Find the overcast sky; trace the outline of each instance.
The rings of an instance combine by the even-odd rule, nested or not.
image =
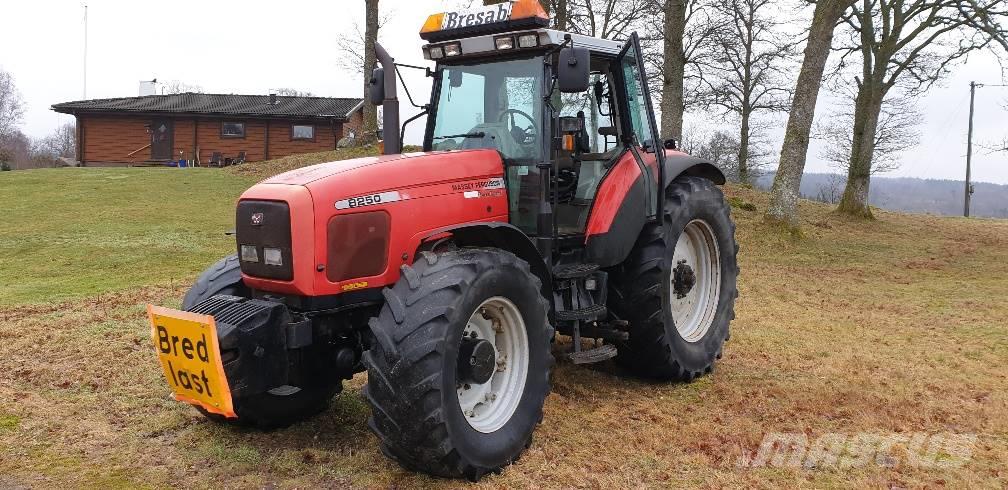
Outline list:
[[[347,73],[338,61],[337,39],[354,33],[354,22],[363,23],[363,0],[310,1],[210,1],[174,0],[170,2],[91,0],[88,4],[87,98],[136,96],[140,80],[176,80],[198,85],[207,93],[265,94],[282,86],[328,96],[359,97],[363,89],[360,75]],[[0,67],[11,73],[27,104],[23,131],[32,136],[44,136],[71,117],[50,111],[51,104],[83,98],[83,2],[68,0],[36,0],[29,2],[5,2],[3,7],[4,27],[0,32]],[[923,117],[920,143],[903,157],[901,169],[885,175],[954,179],[963,179],[970,79],[999,85],[1002,70],[990,54],[979,53],[955,71],[954,75],[917,102]],[[427,15],[468,0],[383,1],[382,12],[388,18],[379,39],[399,62],[424,65],[417,33]],[[999,141],[1008,137],[1008,88],[986,87],[977,91],[974,141],[981,143]],[[994,154],[975,148],[973,174],[975,180],[1008,184],[1008,153]],[[429,98],[430,83],[422,74],[403,71],[415,99],[422,103]],[[812,147],[807,172],[832,171]],[[407,142],[417,143],[422,136],[422,121],[417,121],[407,134]],[[779,139],[772,144],[779,150]]]

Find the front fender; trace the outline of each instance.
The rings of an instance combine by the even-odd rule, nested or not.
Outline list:
[[[551,297],[552,285],[552,275],[550,271],[534,243],[526,234],[516,227],[508,223],[502,222],[481,222],[477,223],[469,223],[438,231],[451,234],[456,244],[460,246],[493,247],[509,251],[528,263],[532,272],[541,280],[544,294],[546,298]]]

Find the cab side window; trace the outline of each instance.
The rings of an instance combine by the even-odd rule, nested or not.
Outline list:
[[[612,119],[612,110],[608,105],[609,97],[601,96],[601,107],[595,95],[594,87],[596,83],[601,83],[603,87],[608,87],[608,77],[602,73],[592,73],[590,87],[586,92],[573,94],[561,94],[560,99],[561,107],[560,116],[576,116],[583,114],[585,122],[585,128],[589,144],[587,152],[600,153],[612,148],[614,141],[613,137],[608,138],[610,148],[606,148],[606,141],[604,136],[599,135],[599,127],[611,127],[614,123]],[[554,94],[554,102],[556,99],[556,94]]]
[[[631,52],[623,57],[620,64],[627,94],[628,117],[630,124],[639,144],[644,145],[653,145],[654,137],[651,132],[647,112],[647,104],[643,84],[648,82],[643,79],[641,70],[637,62],[638,58],[635,53]],[[636,48],[629,48],[632,52]]]

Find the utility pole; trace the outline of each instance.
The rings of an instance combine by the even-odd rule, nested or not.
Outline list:
[[[88,33],[87,10],[87,4],[84,4],[84,40],[83,47],[84,51],[83,58],[83,99],[87,99],[87,55]]]
[[[964,217],[970,217],[970,203],[972,191],[971,178],[972,143],[975,90],[977,86],[983,86],[971,80],[970,85],[970,100],[969,119],[966,164],[965,188],[964,197]]]

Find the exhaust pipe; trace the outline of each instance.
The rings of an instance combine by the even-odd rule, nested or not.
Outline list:
[[[380,44],[376,43],[375,48],[377,61],[381,64],[381,68],[376,68],[370,81],[371,89],[371,100],[377,106],[376,95],[382,96],[380,101],[383,109],[383,122],[382,133],[384,144],[384,154],[396,154],[401,153],[399,105],[397,97],[397,81],[394,60]],[[378,83],[382,84],[380,90],[375,90]]]

